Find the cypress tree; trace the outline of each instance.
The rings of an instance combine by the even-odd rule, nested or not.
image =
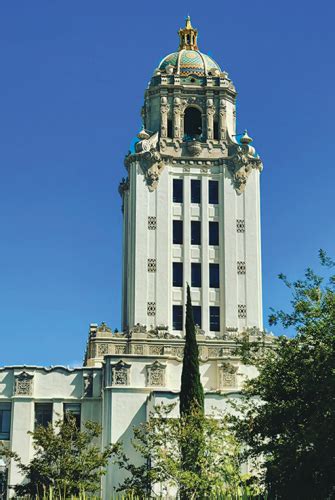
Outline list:
[[[180,414],[184,416],[191,413],[194,410],[204,413],[204,393],[200,378],[199,363],[199,351],[196,339],[196,335],[193,314],[190,289],[189,285],[187,285],[187,298],[186,311],[185,334],[185,343],[181,381],[180,404]]]

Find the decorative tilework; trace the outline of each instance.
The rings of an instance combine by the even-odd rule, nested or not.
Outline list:
[[[245,261],[238,261],[237,264],[237,273],[241,275],[245,274],[246,272],[246,265]]]
[[[148,260],[148,272],[156,272],[156,259],[150,258]]]
[[[176,69],[179,65],[179,71],[181,76],[187,76],[192,74],[202,76],[204,76],[207,68],[207,73],[214,69],[221,71],[219,65],[210,57],[198,51],[194,50],[183,50],[168,55],[160,62],[159,69],[163,70],[169,65],[174,66]]]
[[[151,230],[156,230],[157,226],[157,218],[154,216],[149,216],[148,219],[148,229]]]
[[[237,219],[236,222],[236,229],[238,233],[244,233],[245,231],[245,220],[243,219]]]
[[[247,316],[247,312],[246,305],[239,304],[238,307],[238,316],[240,319],[248,317]]]
[[[148,302],[147,305],[147,315],[150,316],[155,316],[156,312],[156,303],[154,302]]]

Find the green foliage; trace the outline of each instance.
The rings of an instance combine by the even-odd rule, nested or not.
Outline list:
[[[241,496],[246,489],[246,477],[242,478],[240,473],[239,446],[229,426],[227,419],[224,415],[212,415],[206,418],[201,411],[193,409],[188,415],[183,415],[179,418],[172,418],[172,414],[175,404],[155,406],[155,413],[151,415],[147,422],[134,429],[133,447],[142,459],[141,465],[134,464],[124,452],[121,444],[114,445],[114,463],[128,472],[128,476],[118,490],[128,494],[132,493],[142,498],[158,498],[164,495],[168,489],[175,491],[176,499],[181,492],[189,499],[202,498],[233,498]],[[182,452],[187,445],[196,465],[190,470],[184,468]],[[198,442],[202,442],[200,450],[196,450],[192,447]],[[195,435],[195,440],[189,437]],[[251,485],[249,491],[253,491]]]
[[[98,438],[101,433],[101,427],[95,422],[87,421],[84,425],[84,430],[79,430],[73,417],[69,416],[64,420],[58,420],[54,427],[50,424],[46,427],[38,426],[35,431],[30,433],[32,437],[35,452],[34,457],[27,465],[23,463],[18,455],[8,450],[4,447],[0,448],[0,454],[14,460],[25,479],[23,483],[15,486],[15,492],[18,496],[29,495],[35,497],[53,497],[59,499],[68,498],[72,495],[79,495],[83,497],[88,493],[95,493],[100,491],[100,482],[109,458],[112,452],[110,447],[100,452],[100,447],[94,444],[94,440]]]
[[[261,344],[259,351],[251,343],[249,353],[246,341],[242,347],[244,358],[258,367],[259,373],[258,377],[248,382],[244,391],[246,397],[245,404],[240,407],[242,418],[237,421],[238,436],[248,445],[247,455],[257,459],[262,456],[264,460],[263,477],[271,498],[286,499],[326,499],[335,498],[335,287],[335,276],[331,275],[328,279],[315,274],[311,269],[307,269],[304,279],[291,283],[283,274],[279,277],[292,292],[292,310],[288,313],[283,311],[273,312],[270,318],[272,324],[279,322],[285,327],[294,327],[297,333],[292,339],[282,336],[274,339],[272,349],[267,349]],[[330,270],[335,263],[321,250],[320,257],[321,264]]]
[[[191,299],[190,288],[188,284],[187,289],[186,320],[185,329],[185,345],[183,363],[181,382],[180,403],[180,412],[182,416],[192,411],[193,407],[197,407],[200,411],[204,412],[204,393],[200,378],[199,365],[199,353],[196,336]]]

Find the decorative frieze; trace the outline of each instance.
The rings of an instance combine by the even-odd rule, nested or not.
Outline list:
[[[155,362],[149,365],[147,365],[147,386],[157,386],[161,387],[165,386],[165,374],[166,366],[157,361],[155,361]]]
[[[143,355],[144,353],[144,346],[142,345],[133,345],[132,350],[133,354],[138,355]]]
[[[245,261],[237,261],[237,273],[240,275],[246,274],[246,265]]]
[[[118,344],[120,345],[115,345],[115,354],[125,354],[127,351],[126,345],[124,344]]]
[[[156,303],[154,302],[148,302],[147,305],[147,315],[150,316],[155,316],[156,312]]]
[[[236,222],[236,229],[238,233],[244,233],[245,231],[245,220],[243,219],[237,219]]]
[[[149,216],[148,219],[148,230],[156,230],[157,228],[157,220],[156,216]]]
[[[15,376],[14,391],[14,395],[17,396],[32,396],[33,390],[33,376],[28,373],[24,371],[19,374]]]
[[[156,259],[154,258],[148,258],[147,269],[148,267],[148,272],[156,272]]]
[[[99,343],[96,348],[97,354],[98,356],[102,356],[108,354],[109,348],[109,344],[107,343]]]
[[[149,347],[149,354],[154,355],[163,355],[164,353],[164,346],[160,345],[154,345]]]
[[[241,319],[243,319],[247,317],[247,310],[246,305],[242,304],[238,304],[238,317]]]
[[[131,365],[129,365],[122,361],[120,361],[114,365],[111,365],[112,375],[112,385],[121,386],[129,385],[130,381],[130,369]]]

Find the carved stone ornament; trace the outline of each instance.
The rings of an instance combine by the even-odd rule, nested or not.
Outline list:
[[[129,374],[131,365],[129,365],[123,362],[124,361],[120,361],[114,365],[112,365],[112,385],[122,386],[129,385]]]
[[[33,375],[28,374],[28,373],[24,371],[19,374],[15,376],[14,395],[17,396],[32,396],[33,388]]]
[[[202,150],[201,144],[199,141],[193,140],[195,141],[191,141],[187,142],[187,150],[191,156],[199,156]]]
[[[165,386],[165,365],[162,364],[157,361],[156,360],[153,364],[149,365],[147,365],[147,385],[150,386],[158,386],[162,387]]]
[[[102,333],[111,333],[112,331],[110,327],[109,328],[105,322],[102,322],[100,326],[97,328],[97,332]]]
[[[245,189],[247,181],[252,169],[256,169],[262,171],[263,166],[259,156],[255,154],[255,149],[251,146],[247,144],[240,145],[234,145],[230,150],[230,155],[227,160],[228,169],[232,177],[233,184],[236,191],[239,194],[243,193]]]
[[[142,325],[139,322],[130,329],[130,336],[134,333],[140,333],[145,334],[147,333],[147,329],[146,325]]]
[[[235,387],[236,387],[236,373],[238,369],[237,367],[228,362],[224,362],[220,365],[219,370],[219,379],[220,389],[230,387],[228,388]]]
[[[135,145],[136,152],[141,162],[141,166],[144,172],[146,179],[147,184],[150,191],[154,191],[158,185],[159,177],[164,168],[164,164],[161,159],[161,155],[157,149],[158,141],[158,131],[148,138],[142,140]]]

